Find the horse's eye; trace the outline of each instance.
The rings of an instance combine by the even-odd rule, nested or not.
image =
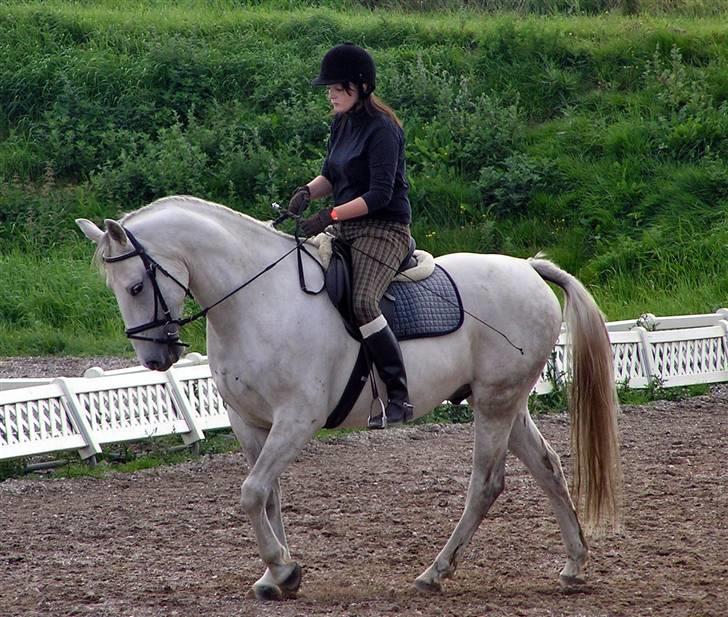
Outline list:
[[[135,296],[142,292],[143,288],[144,287],[143,282],[140,282],[130,287],[129,292],[132,296]]]

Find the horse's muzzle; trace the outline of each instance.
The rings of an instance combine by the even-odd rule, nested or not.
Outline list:
[[[156,371],[167,371],[174,363],[178,361],[182,353],[183,346],[177,343],[171,341],[166,345],[157,346],[154,353],[140,359],[145,368]]]

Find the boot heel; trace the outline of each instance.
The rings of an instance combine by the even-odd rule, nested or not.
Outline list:
[[[404,414],[403,417],[403,422],[408,422],[412,420],[414,415],[414,405],[406,401],[403,405]]]
[[[414,411],[414,407],[410,402],[390,401],[389,400],[385,414],[387,423],[394,424],[406,423],[413,419]]]

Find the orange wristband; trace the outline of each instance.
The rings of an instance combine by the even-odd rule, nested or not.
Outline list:
[[[330,212],[331,219],[334,221],[339,221],[338,216],[335,209],[333,207]]]

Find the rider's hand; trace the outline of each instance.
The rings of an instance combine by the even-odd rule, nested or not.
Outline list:
[[[310,202],[310,190],[308,186],[305,185],[297,188],[294,192],[289,202],[288,209],[289,212],[295,215],[300,215],[308,206]]]
[[[299,229],[302,235],[306,237],[314,236],[323,232],[326,228],[334,222],[331,214],[332,208],[331,208],[321,210],[313,215],[301,221],[299,225]]]

